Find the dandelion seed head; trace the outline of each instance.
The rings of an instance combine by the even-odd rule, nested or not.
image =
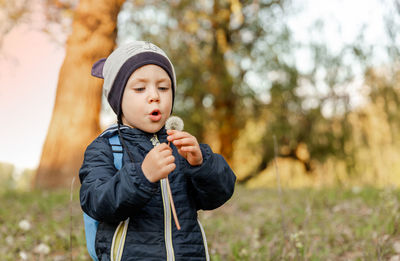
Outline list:
[[[28,260],[28,256],[26,252],[22,251],[20,253],[19,251],[19,256],[21,260]]]
[[[18,225],[20,229],[25,230],[23,231],[27,231],[31,229],[31,225],[29,221],[27,220],[23,220],[21,221],[20,221]]]
[[[14,242],[14,238],[10,235],[6,237],[5,240],[8,245],[12,245]]]
[[[50,253],[50,247],[47,245],[43,243],[42,243],[38,245],[37,245],[34,250],[35,253],[40,254],[45,254],[45,255]]]
[[[400,255],[396,255],[392,256],[389,260],[390,261],[400,261]]]
[[[175,130],[182,131],[184,127],[184,123],[183,121],[180,117],[174,116],[172,116],[167,119],[165,127],[168,130]]]
[[[398,254],[400,254],[400,242],[398,241],[397,241],[393,243],[393,247],[394,251]]]

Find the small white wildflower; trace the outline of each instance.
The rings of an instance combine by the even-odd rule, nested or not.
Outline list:
[[[9,245],[12,245],[14,242],[14,238],[11,236],[7,236],[5,240],[7,241],[5,242]]]
[[[398,255],[394,255],[396,256],[392,256],[389,260],[390,261],[400,261],[400,256]]]
[[[299,235],[299,234],[295,232],[296,233],[291,233],[290,235],[290,239],[294,241],[296,241],[298,239]]]
[[[38,254],[45,254],[45,255],[50,253],[50,247],[47,245],[43,243],[42,243],[38,245],[34,248],[34,252]]]
[[[210,248],[210,251],[212,255],[215,255],[217,252],[217,250],[213,248]]]
[[[23,220],[19,222],[19,228],[25,231],[27,231],[31,229],[31,225],[29,221],[27,220]]]
[[[28,260],[28,256],[26,252],[22,251],[20,253],[19,251],[19,256],[21,260]]]
[[[400,241],[397,241],[393,243],[393,248],[396,253],[400,254]]]
[[[303,244],[299,241],[297,241],[295,245],[298,249],[302,249],[303,248]]]
[[[241,256],[245,256],[248,255],[248,252],[246,248],[242,248],[240,251],[239,255]]]

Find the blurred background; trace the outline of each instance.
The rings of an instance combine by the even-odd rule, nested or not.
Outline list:
[[[361,260],[400,260],[400,240],[397,232],[399,217],[398,187],[400,183],[400,29],[400,0],[342,0],[328,1],[306,0],[201,0],[197,1],[125,0],[22,0],[0,2],[0,123],[0,191],[10,203],[20,198],[23,202],[32,195],[52,201],[55,189],[65,196],[72,185],[74,192],[79,186],[77,176],[86,146],[116,118],[101,93],[102,81],[89,75],[93,63],[109,54],[119,44],[135,40],[146,40],[154,43],[167,52],[175,67],[178,83],[174,113],[183,118],[186,130],[224,156],[233,168],[238,178],[239,194],[228,207],[221,210],[222,216],[237,211],[246,213],[257,208],[267,196],[274,200],[268,208],[276,208],[276,225],[264,227],[266,220],[260,218],[260,226],[242,231],[254,245],[269,246],[251,249],[239,239],[235,241],[211,243],[214,260],[258,260],[301,257],[305,260],[313,256],[313,249],[322,248],[303,227],[311,222],[313,207],[332,207],[334,213],[342,211],[347,212],[338,223],[364,209],[367,216],[376,211],[371,205],[380,205],[380,216],[361,224],[360,219],[342,229],[344,242],[324,241],[323,246],[332,245],[326,252],[333,255],[319,256],[314,260],[360,260],[360,253],[353,249],[362,249],[370,243],[370,252],[362,251]],[[80,236],[65,232],[60,238],[84,247]],[[351,255],[333,249],[335,244],[347,242]],[[22,253],[20,249],[9,257],[30,258],[30,251]],[[60,248],[70,250],[70,256],[85,259],[62,242]],[[389,212],[393,214],[382,230],[377,229]],[[276,229],[282,237],[271,238],[265,235]],[[75,193],[74,210],[79,219],[79,202]],[[371,230],[351,231],[354,224]],[[33,254],[44,259],[49,253],[37,251]],[[32,244],[38,247],[43,240],[39,235]],[[348,242],[364,242],[360,238],[371,240],[359,246]],[[303,216],[299,224],[291,219],[290,210],[294,218]],[[273,193],[281,187],[286,191],[286,195]],[[271,246],[272,242],[284,242],[276,249]],[[316,231],[317,239],[328,238]],[[255,198],[240,201],[241,195]],[[203,219],[208,220],[213,215],[204,213]],[[216,238],[220,231],[216,228],[212,233]],[[313,196],[321,198],[322,202],[314,202]],[[43,210],[53,211],[48,203]],[[329,201],[340,194],[338,202]],[[251,214],[243,219],[255,220]],[[332,222],[332,233],[338,227]],[[296,210],[299,205],[303,211],[299,214]]]
[[[398,84],[400,7],[397,1],[358,0],[321,2],[312,0],[282,1],[115,1],[96,8],[90,6],[90,1],[65,0],[27,1],[1,1],[0,76],[1,121],[4,127],[0,131],[1,146],[0,157],[2,164],[1,179],[12,186],[28,188],[34,180],[58,175],[61,183],[69,184],[81,164],[83,150],[100,131],[115,121],[115,116],[101,96],[101,82],[90,76],[90,66],[99,58],[106,57],[116,45],[140,38],[153,42],[168,52],[176,68],[178,79],[177,97],[174,113],[184,119],[186,128],[202,142],[209,143],[231,163],[240,181],[252,186],[275,186],[273,162],[275,156],[280,167],[283,183],[288,186],[313,186],[343,184],[400,185],[399,140],[399,88]],[[69,174],[58,174],[67,167]],[[276,155],[272,137],[276,137]],[[54,182],[43,187],[55,187]],[[67,154],[80,154],[73,158]]]

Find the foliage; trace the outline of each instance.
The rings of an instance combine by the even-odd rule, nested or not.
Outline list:
[[[337,52],[330,50],[325,42],[320,40],[307,43],[298,43],[292,37],[292,33],[284,18],[289,18],[293,9],[288,1],[178,1],[168,2],[153,0],[151,4],[138,1],[127,1],[119,18],[119,38],[122,42],[137,38],[150,40],[158,44],[170,54],[178,72],[178,92],[175,112],[183,117],[189,130],[203,141],[212,143],[215,150],[221,153],[236,166],[240,165],[241,157],[246,157],[237,146],[242,136],[251,137],[246,134],[248,124],[259,122],[263,129],[258,131],[261,138],[251,142],[249,138],[242,147],[251,147],[250,156],[258,158],[257,163],[246,175],[239,174],[241,181],[247,181],[266,169],[273,158],[273,136],[276,136],[279,146],[278,156],[295,159],[301,162],[309,173],[314,171],[316,165],[324,162],[333,157],[344,162],[347,170],[350,174],[354,172],[355,164],[354,152],[356,148],[352,143],[353,127],[347,115],[355,109],[351,105],[351,95],[356,73],[360,73],[365,68],[371,54],[363,43],[363,37],[361,32],[358,41]],[[318,34],[324,30],[323,23],[317,23],[310,34]],[[307,52],[306,61],[298,61],[300,51]]]
[[[287,20],[295,11],[291,0],[263,0],[259,1],[213,0],[192,1],[182,0],[167,1],[153,0],[149,1],[131,0],[126,2],[118,18],[119,42],[140,39],[152,41],[166,50],[176,67],[178,79],[175,113],[184,118],[186,129],[192,133],[202,142],[211,143],[214,151],[222,153],[234,167],[242,182],[252,179],[261,173],[270,173],[274,156],[274,135],[278,142],[278,157],[289,162],[305,176],[324,174],[335,176],[328,179],[344,180],[339,176],[358,177],[370,181],[371,177],[392,177],[381,173],[399,170],[393,159],[400,153],[396,150],[399,138],[399,61],[398,36],[400,3],[396,1],[389,1],[388,15],[384,18],[390,42],[385,51],[388,55],[388,65],[378,67],[373,61],[375,47],[366,45],[362,30],[357,37],[357,41],[333,52],[323,38],[302,44],[295,41]],[[73,13],[79,1],[75,0],[46,0],[45,19],[66,28],[70,28]],[[9,6],[10,21],[16,22],[28,9],[2,1],[2,6]],[[321,35],[325,29],[322,21],[317,21],[309,36]],[[352,103],[353,96],[360,96],[368,102],[357,108]],[[351,88],[358,84],[363,92],[355,95]],[[326,171],[327,166],[331,166],[333,171]],[[308,54],[302,56],[299,52]]]
[[[253,117],[247,122],[251,125],[258,121],[265,121],[265,124],[257,124],[263,129],[256,135],[260,137],[247,145],[252,149],[259,147],[252,155],[259,158],[258,163],[242,181],[246,181],[259,174],[262,170],[266,169],[274,156],[274,148],[273,137],[276,136],[279,149],[277,156],[289,158],[297,160],[303,164],[307,172],[313,172],[318,164],[325,162],[332,157],[345,163],[347,171],[351,174],[354,168],[353,147],[348,145],[352,143],[353,127],[349,119],[349,115],[355,108],[351,106],[351,85],[354,80],[355,71],[351,68],[355,65],[344,62],[351,57],[355,60],[357,54],[352,47],[345,48],[337,54],[333,53],[324,44],[312,43],[308,46],[304,46],[308,51],[310,55],[308,70],[304,69],[291,59],[281,59],[282,53],[276,56],[276,68],[268,73],[271,86],[269,90],[270,100],[263,106],[259,117]],[[292,42],[286,49],[286,56],[294,57],[298,47]],[[251,136],[245,132],[255,130],[243,128],[241,135]],[[244,153],[237,149],[238,155],[234,158],[240,159]]]
[[[395,250],[393,246],[398,244],[399,234],[395,224],[399,222],[398,208],[399,204],[399,195],[396,190],[386,189],[382,190],[353,188],[353,190],[331,189],[317,190],[313,189],[293,190],[285,190],[281,200],[276,190],[244,190],[240,187],[234,198],[224,207],[216,211],[203,213],[203,224],[207,228],[213,260],[382,260],[398,254],[399,249]]]
[[[400,220],[400,194],[398,190],[391,189],[361,188],[346,189],[332,188],[320,190],[316,189],[284,190],[282,198],[279,198],[277,191],[272,189],[250,190],[238,186],[232,199],[222,207],[213,211],[200,212],[200,219],[206,231],[210,253],[212,260],[383,260],[399,257],[400,233],[398,229]],[[82,218],[77,191],[73,194],[73,199],[70,206],[70,191],[46,192],[41,191],[27,192],[10,191],[0,194],[2,205],[0,212],[0,255],[3,260],[70,260],[71,255],[74,260],[90,260],[86,250]],[[72,248],[69,247],[72,239]]]
[[[77,200],[78,194],[74,193],[74,199],[72,203],[72,212],[70,212],[69,203],[69,193],[65,191],[51,192],[36,191],[32,192],[23,192],[9,191],[1,195],[2,208],[0,210],[1,243],[0,254],[3,260],[69,260],[71,253],[75,260],[90,260],[86,253],[86,247],[84,238],[83,221],[79,204]],[[73,250],[70,252],[70,240],[72,240]],[[72,233],[70,233],[70,226],[72,226]]]
[[[326,119],[324,124],[320,123],[321,133],[311,131],[307,138],[314,140],[309,143],[300,144],[296,151],[296,157],[301,159],[295,161],[291,158],[278,155],[278,164],[281,175],[282,184],[289,187],[315,186],[336,184],[345,185],[366,185],[383,186],[392,184],[398,186],[400,182],[398,175],[400,168],[398,157],[400,157],[399,142],[399,121],[398,117],[399,105],[398,86],[395,75],[390,75],[388,71],[379,72],[374,70],[369,70],[366,75],[364,88],[369,91],[367,104],[346,113],[346,118],[341,119]],[[269,151],[273,158],[274,145],[258,146],[265,137],[263,130],[270,124],[268,119],[266,123],[250,122],[236,144],[237,150],[234,161],[240,177],[251,176],[250,171],[260,165],[262,161],[262,150]],[[332,136],[333,142],[338,133],[343,132],[343,124],[347,124],[348,132],[342,144],[338,143],[339,150],[334,154],[327,153],[325,159],[319,162],[315,161],[316,157],[311,157],[313,169],[311,172],[299,163],[302,159],[308,159],[310,154],[316,147],[308,149],[309,145]],[[269,164],[266,168],[262,169],[249,182],[249,186],[276,186],[274,164]],[[284,152],[288,149],[281,146],[280,150]],[[251,147],[247,146],[250,141]]]
[[[178,79],[178,92],[176,101],[175,112],[184,118],[188,130],[203,141],[209,136],[213,136],[219,143],[217,150],[230,160],[233,153],[233,142],[237,137],[239,130],[244,126],[243,122],[253,114],[255,108],[260,102],[258,93],[247,83],[255,72],[263,73],[265,71],[259,57],[264,57],[273,48],[270,42],[274,42],[276,46],[280,36],[285,30],[285,25],[278,20],[284,15],[283,7],[287,1],[180,1],[153,1],[144,3],[140,1],[127,1],[119,18],[119,37],[122,42],[134,38],[145,39],[156,43],[166,50],[176,67]]]

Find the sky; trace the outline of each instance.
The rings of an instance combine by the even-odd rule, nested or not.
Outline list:
[[[0,122],[2,126],[0,130],[0,162],[9,162],[21,168],[35,168],[38,164],[42,144],[44,140],[50,120],[55,97],[58,74],[65,53],[62,47],[49,41],[48,36],[40,32],[31,31],[28,26],[21,25],[8,34],[3,44],[2,55],[0,59]]]
[[[33,13],[34,21],[27,23],[21,23],[5,36],[3,44],[0,48],[0,116],[0,162],[6,162],[14,164],[18,169],[29,168],[36,168],[39,163],[43,143],[45,139],[54,103],[59,69],[62,64],[65,54],[64,46],[53,39],[38,29],[43,21],[43,16],[41,8],[36,8]],[[340,48],[341,44],[353,41],[363,24],[367,23],[369,28],[366,33],[366,40],[374,44],[379,44],[384,36],[383,25],[381,19],[382,11],[382,3],[378,0],[341,0],[329,1],[307,0],[293,0],[299,7],[305,9],[289,22],[298,40],[306,42],[309,38],[309,29],[313,21],[321,17],[325,22],[326,30],[324,35],[318,35],[331,43],[333,48]],[[61,40],[66,37],[64,35],[60,35]]]

